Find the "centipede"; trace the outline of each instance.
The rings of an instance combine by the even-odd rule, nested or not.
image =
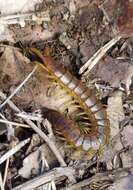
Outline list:
[[[100,100],[96,96],[94,91],[88,88],[82,81],[78,79],[67,70],[64,66],[59,64],[55,61],[49,56],[44,54],[37,49],[32,47],[29,51],[30,53],[35,55],[39,59],[38,64],[47,72],[47,76],[49,80],[53,81],[63,89],[63,90],[72,98],[65,102],[68,108],[73,105],[77,108],[75,114],[75,118],[71,120],[71,116],[67,117],[60,113],[56,110],[42,109],[43,116],[47,118],[52,124],[55,129],[64,136],[67,143],[72,145],[76,149],[80,149],[88,153],[92,152],[96,152],[103,149],[109,141],[110,131],[110,124],[108,119],[106,110]]]

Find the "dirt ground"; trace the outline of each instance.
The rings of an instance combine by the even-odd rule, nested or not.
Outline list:
[[[58,190],[105,190],[132,190],[133,170],[133,142],[132,138],[133,134],[133,0],[126,0],[54,0],[31,1],[31,5],[26,0],[19,3],[7,0],[7,4],[0,0],[0,91],[0,190],[26,190],[31,189]],[[93,96],[99,99],[106,111],[110,130],[106,134],[108,141],[102,150],[89,154],[79,149],[75,151],[75,147],[71,143],[69,144],[70,139],[66,140],[61,132],[54,129],[51,122],[47,117],[43,117],[41,113],[42,108],[48,108],[52,119],[55,116],[51,110],[57,110],[60,118],[70,119],[77,124],[77,115],[79,110],[77,102],[70,104],[73,100],[73,92],[69,92],[61,83],[54,79],[50,79],[47,70],[37,62],[43,61],[32,53],[30,48],[35,48],[44,55],[48,56],[71,73],[72,77],[77,79],[87,87],[91,91]],[[90,128],[92,132],[96,129]]]

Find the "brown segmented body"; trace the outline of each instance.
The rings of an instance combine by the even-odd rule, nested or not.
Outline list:
[[[51,78],[57,82],[62,88],[70,94],[74,99],[75,104],[79,106],[79,112],[78,114],[80,119],[79,119],[81,123],[85,124],[85,127],[81,130],[79,126],[78,126],[76,122],[69,121],[62,116],[62,117],[58,114],[53,111],[53,113],[57,116],[52,119],[51,117],[47,115],[48,119],[54,124],[56,120],[58,121],[55,125],[56,126],[69,143],[71,143],[76,147],[80,147],[84,150],[87,151],[91,149],[98,150],[99,150],[101,146],[106,144],[107,143],[108,143],[110,131],[109,122],[107,118],[107,115],[105,110],[100,102],[96,97],[93,91],[88,89],[88,88],[77,79],[68,71],[63,67],[52,60],[50,57],[44,56],[36,49],[31,47],[31,51],[35,54],[42,60],[44,65],[43,67],[47,70],[50,77]],[[85,134],[85,129],[89,129],[90,130],[86,133]],[[60,120],[60,122],[59,123],[58,116]],[[57,123],[58,123],[59,126],[57,127]]]

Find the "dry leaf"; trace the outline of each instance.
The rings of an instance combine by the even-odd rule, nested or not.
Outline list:
[[[103,9],[106,13],[106,14],[108,21],[114,24],[114,26],[116,25],[120,33],[129,36],[133,34],[133,1],[127,0],[112,0],[110,1],[104,1],[103,3],[99,3],[102,5]]]
[[[133,1],[132,1],[126,0],[128,1],[123,1],[123,10],[120,17],[119,16],[118,22],[118,26],[121,33],[127,35],[127,36],[132,35],[133,35]]]
[[[112,87],[114,87],[118,88],[120,84],[120,83],[124,83],[126,86],[128,94],[129,92],[129,88],[131,84],[131,79],[133,76],[133,66],[130,64],[131,63],[120,59],[112,59],[111,57],[107,57],[90,72],[89,77],[92,79],[97,78],[101,78],[101,80],[102,80],[109,83]]]
[[[124,147],[128,146],[132,148],[133,148],[133,127],[130,123],[130,125],[128,125],[125,127],[124,128],[122,132],[122,136],[123,144],[126,146]]]

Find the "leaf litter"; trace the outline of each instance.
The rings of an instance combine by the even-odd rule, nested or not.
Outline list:
[[[45,189],[110,189],[131,189],[132,173],[132,154],[133,150],[132,135],[133,128],[132,127],[133,81],[133,71],[132,58],[133,46],[132,35],[133,27],[131,18],[133,5],[132,1],[82,1],[59,1],[43,1],[34,6],[37,2],[33,2],[33,9],[27,4],[26,10],[16,14],[16,7],[12,10],[12,14],[2,15],[0,20],[5,19],[4,25],[0,22],[0,34],[1,38],[0,51],[0,105],[1,109],[0,118],[0,163],[1,168],[0,177],[0,185],[1,189],[32,189],[41,187]],[[43,107],[47,107],[51,109],[56,109],[63,104],[67,97],[63,100],[56,101],[54,94],[60,91],[63,97],[64,92],[53,84],[51,85],[46,77],[46,72],[38,67],[34,73],[26,79],[26,78],[34,69],[35,65],[30,63],[26,48],[34,46],[41,50],[48,47],[52,56],[60,63],[66,66],[75,77],[79,78],[90,88],[97,88],[98,94],[101,100],[106,106],[111,126],[111,130],[110,141],[103,154],[100,158],[95,157],[89,160],[82,160],[77,156],[76,160],[72,159],[73,150],[69,147],[56,136],[49,122],[43,123],[38,111]],[[111,46],[108,46],[112,39],[118,38]],[[19,11],[19,4],[16,4]],[[111,175],[116,177],[109,178]]]

